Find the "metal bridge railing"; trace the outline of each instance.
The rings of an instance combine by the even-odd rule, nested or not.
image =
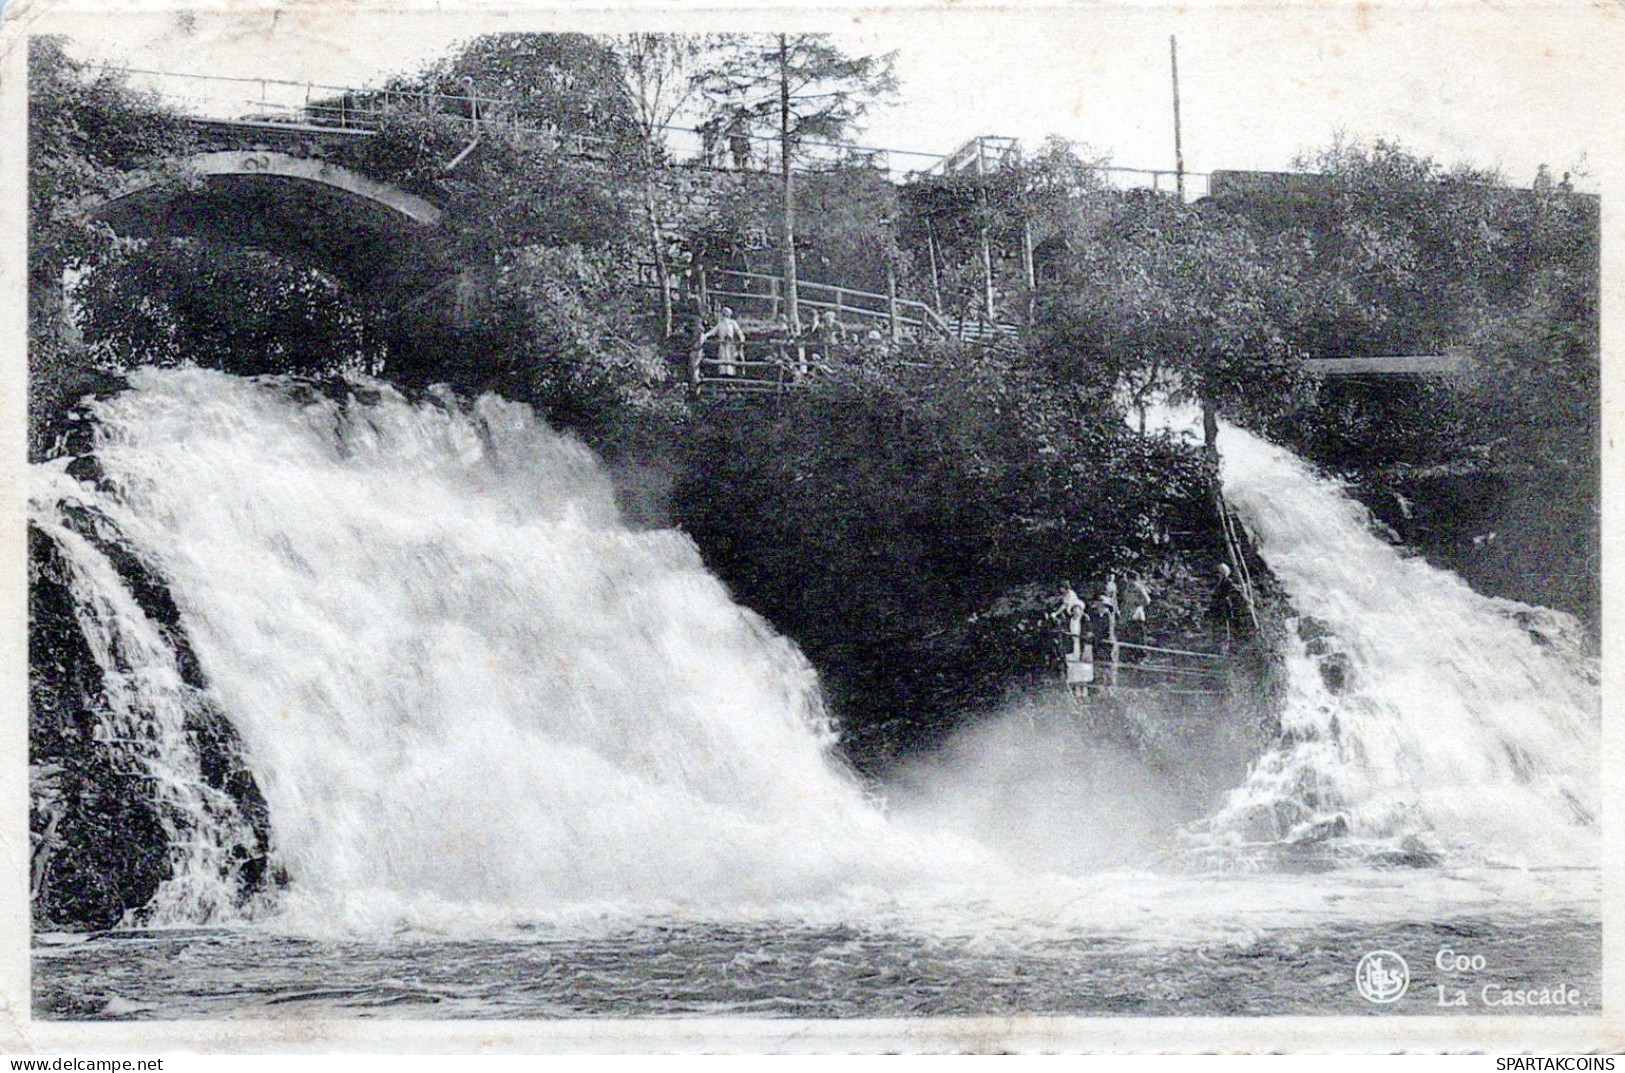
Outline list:
[[[1186,695],[1221,696],[1229,692],[1234,657],[1225,652],[1206,652],[1124,641],[1113,634],[1090,641],[1080,641],[1064,629],[1059,631],[1063,644],[1068,646],[1064,679],[1069,687],[1084,689],[1087,693],[1126,691],[1148,691]]]
[[[462,94],[354,87],[284,79],[196,74],[103,64],[103,71],[124,76],[134,88],[147,91],[196,118],[213,122],[305,124],[356,134],[376,130],[387,116],[407,112],[433,115],[471,127],[490,126],[553,141],[586,158],[606,157],[612,140],[584,133],[566,132],[516,120],[511,100],[472,93]],[[853,167],[873,168],[896,182],[914,177],[972,172],[986,175],[1022,160],[1016,139],[985,134],[947,155],[926,151],[813,140],[800,141],[795,170],[806,173]],[[777,138],[750,132],[737,138],[707,139],[699,128],[670,124],[663,127],[671,165],[750,171],[777,171]],[[1172,195],[1177,188],[1175,170],[1095,165],[1087,168],[1117,188],[1145,188]],[[1208,173],[1185,172],[1185,184],[1188,198],[1202,197],[1208,191]],[[734,152],[736,139],[746,149]]]
[[[690,354],[689,377],[691,386],[697,390],[756,393],[785,391],[802,381],[813,368],[813,357],[805,343],[798,345],[790,338],[748,338],[731,350],[724,343],[712,342],[695,346]]]

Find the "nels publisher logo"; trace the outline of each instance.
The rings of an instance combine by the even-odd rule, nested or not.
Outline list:
[[[1406,993],[1409,983],[1408,965],[1400,955],[1389,951],[1377,950],[1365,954],[1358,964],[1355,974],[1356,987],[1363,998],[1373,1003],[1383,1004],[1395,1002]]]

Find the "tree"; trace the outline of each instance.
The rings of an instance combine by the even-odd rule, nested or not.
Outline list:
[[[1318,275],[1324,282],[1335,282],[1337,341],[1354,353],[1436,353],[1460,341],[1463,324],[1481,308],[1504,301],[1518,285],[1515,268],[1505,256],[1510,235],[1495,224],[1508,191],[1497,174],[1465,166],[1450,168],[1381,138],[1368,147],[1338,138],[1326,149],[1297,163],[1315,177],[1317,213],[1309,219]]]
[[[622,151],[636,144],[638,125],[616,53],[607,40],[583,34],[512,32],[483,35],[471,40],[421,73],[393,80],[388,88],[434,93],[453,97],[473,94],[486,99],[488,118],[594,139],[612,151]]]
[[[1303,285],[1289,248],[1257,242],[1243,220],[1144,192],[1124,196],[1116,210],[1071,243],[1075,252],[1042,287],[1037,326],[1039,347],[1054,373],[1102,394],[1121,393],[1130,409],[1141,411],[1156,395],[1226,405],[1235,410],[1268,413],[1289,404],[1296,390],[1307,383],[1295,328],[1302,320]]]
[[[983,173],[955,171],[914,177],[902,189],[901,238],[930,273],[938,304],[961,319],[995,315],[998,295],[1022,297],[1021,321],[1031,325],[1034,311],[1036,266],[1035,252],[1041,244],[1064,252],[1072,241],[1093,231],[1118,200],[1101,176],[1107,157],[1059,138],[1050,138],[1031,156],[1006,155],[998,168]],[[991,249],[1020,252],[1018,270],[1006,267],[1007,258],[991,256]]]
[[[83,394],[96,372],[90,355],[75,341],[64,302],[64,281],[70,274],[84,276],[108,259],[123,255],[124,248],[112,232],[84,211],[88,203],[113,191],[126,169],[156,167],[164,158],[183,154],[190,137],[183,123],[153,98],[130,90],[120,76],[104,70],[94,73],[67,55],[60,37],[36,36],[29,38],[28,215],[29,440],[32,454],[45,450],[57,412]]]
[[[716,67],[701,82],[713,102],[712,111],[732,127],[775,138],[779,147],[779,170],[783,195],[782,246],[787,312],[792,327],[799,329],[797,278],[794,165],[798,157],[819,143],[833,143],[846,136],[874,102],[895,93],[894,55],[848,57],[825,35],[770,35],[732,37]]]
[[[363,96],[372,104],[410,94],[440,95],[436,109],[395,108],[387,114],[377,136],[346,150],[344,161],[370,175],[392,181],[440,204],[465,258],[493,265],[507,251],[531,245],[601,245],[625,238],[627,197],[621,181],[642,157],[638,125],[617,57],[604,40],[580,34],[503,33],[477,37],[419,73],[393,78],[382,90]]]
[[[619,56],[626,93],[631,102],[642,156],[644,208],[660,297],[663,334],[670,337],[674,328],[668,251],[658,189],[658,172],[666,157],[666,131],[694,95],[705,59],[720,39],[711,35],[636,33],[615,37],[612,46]]]

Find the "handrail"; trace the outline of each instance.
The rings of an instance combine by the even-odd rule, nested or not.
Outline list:
[[[1201,689],[1171,689],[1158,686],[1124,686],[1119,685],[1109,687],[1113,693],[1154,693],[1159,696],[1169,695],[1178,696],[1228,696],[1228,691],[1215,689],[1211,690]]]
[[[889,324],[891,319],[886,311],[804,297],[800,297],[797,303],[803,307],[849,313],[862,320]],[[748,291],[737,291],[708,288],[707,293],[712,298],[736,299],[740,301],[775,301],[775,295]],[[933,331],[942,331],[935,324],[910,316],[901,314],[895,319],[899,327],[911,329],[929,329]],[[783,302],[782,294],[777,300]]]
[[[1227,673],[1227,668],[1212,666],[1188,667],[1160,666],[1135,663],[1125,663],[1120,660],[1118,666],[1120,670],[1152,676],[1169,676],[1203,678],[1220,677]]]
[[[413,98],[426,102],[472,102],[483,116],[513,104],[511,99],[470,94],[451,94],[385,87],[345,86],[302,80],[241,76],[211,75],[100,63],[99,68],[109,73],[144,76],[150,79],[172,79],[201,84],[262,86],[260,99],[197,95],[161,90],[155,91],[172,100],[189,99],[300,110],[300,106],[275,104],[265,99],[264,88],[274,86],[289,90],[304,90],[305,104],[319,110],[322,102],[311,102],[313,91],[341,97],[327,108],[347,120],[381,112],[394,100]],[[876,167],[897,181],[942,172],[952,158],[978,146],[984,163],[990,154],[998,160],[1013,159],[1015,140],[985,134],[946,154],[924,150],[877,146],[821,139],[803,139],[798,143],[801,151],[823,154],[795,170],[814,171],[833,166],[854,165]],[[1108,164],[1084,164],[1084,170],[1110,180],[1118,176],[1149,176],[1154,190],[1162,190],[1165,178],[1171,184],[1177,173],[1165,169],[1141,168]],[[659,125],[660,132],[698,138],[703,134],[698,127],[668,123]],[[779,145],[780,135],[753,131],[742,135],[753,144]],[[492,114],[490,120],[520,130],[542,131]],[[1211,172],[1185,171],[1186,182],[1208,180]],[[698,152],[687,163],[704,167],[703,152]],[[762,154],[762,166],[736,170],[767,170],[767,154]],[[916,168],[896,160],[907,157],[922,163]]]
[[[1249,620],[1256,633],[1260,628],[1260,621],[1256,605],[1256,590],[1244,552],[1244,548],[1238,529],[1238,524],[1221,490],[1215,489],[1216,505],[1220,515],[1222,532],[1225,542],[1227,555],[1236,573],[1236,583],[1245,603]]]
[[[1215,660],[1227,663],[1232,661],[1233,657],[1223,653],[1211,653],[1165,648],[1122,641],[1117,641],[1119,647],[1190,658]]]
[[[881,308],[870,308],[841,301],[821,301],[810,296],[798,299],[801,303],[818,308],[829,308],[882,319],[890,319],[890,308],[894,300],[887,294],[865,291],[836,284],[803,280],[798,282],[798,289],[805,292],[824,292],[838,297],[870,300],[881,304]],[[779,275],[736,269],[715,269],[710,271],[711,278],[766,282],[770,293],[738,292],[708,288],[709,294],[750,299],[773,299],[783,281]],[[894,303],[900,315],[904,309],[918,314],[913,323],[951,335],[949,324],[931,307],[920,300],[897,297]],[[900,323],[907,322],[901,314],[898,318]]]

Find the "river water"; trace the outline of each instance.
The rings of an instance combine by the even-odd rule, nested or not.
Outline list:
[[[35,1014],[62,1019],[347,1015],[452,1018],[717,1014],[822,1017],[1004,1013],[1144,1014],[1462,1012],[1439,1001],[1465,994],[1468,1012],[1595,1012],[1600,988],[1596,676],[1571,619],[1484,596],[1371,536],[1359,507],[1288,454],[1232,428],[1223,437],[1226,491],[1310,628],[1289,637],[1281,739],[1251,758],[1187,749],[1194,778],[1133,756],[1054,703],[994,714],[944,752],[883,783],[863,783],[840,764],[813,670],[792,644],[731,600],[682,533],[627,529],[591,452],[501,400],[413,402],[362,380],[340,391],[191,370],[141,371],[125,394],[96,403],[99,487],[69,477],[65,460],[34,467],[32,516],[71,562],[81,625],[115,679],[108,737],[135,740],[179,840],[173,876],[128,931],[35,938]],[[168,581],[215,703],[232,721],[267,803],[283,888],[242,907],[231,871],[244,820],[201,782],[182,727],[188,698],[171,655],[93,546],[73,539],[61,517],[75,503],[93,507]],[[1371,1003],[1355,986],[1360,958],[1379,949],[1406,959],[1410,987],[1393,1003]],[[1569,996],[1579,1005],[1507,1007],[1512,994]],[[1435,963],[1443,948],[1483,960],[1458,973]]]

